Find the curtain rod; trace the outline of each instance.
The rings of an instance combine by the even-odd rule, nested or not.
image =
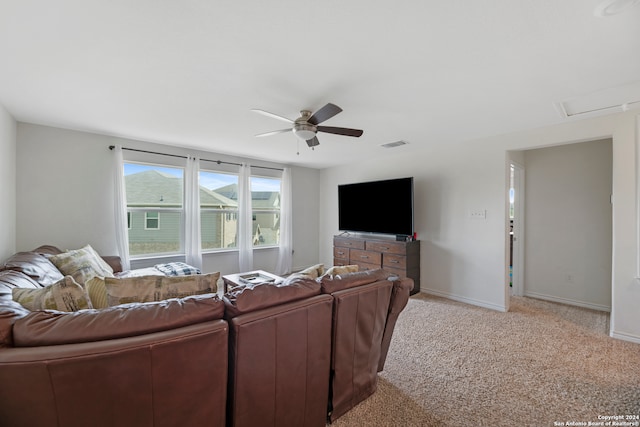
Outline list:
[[[150,154],[160,155],[179,158],[187,159],[187,156],[156,152],[144,150],[129,148],[122,147],[122,150],[126,150]],[[225,164],[239,166],[243,165],[239,163],[229,162],[218,160],[200,159],[200,160],[209,162],[213,162],[219,164]],[[272,170],[283,171],[283,169],[281,168],[268,167],[264,166],[251,165],[251,167]],[[108,149],[112,150],[116,147],[114,145],[110,145]]]

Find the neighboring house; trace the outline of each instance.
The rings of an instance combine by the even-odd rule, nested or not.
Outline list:
[[[180,250],[183,194],[183,178],[153,170],[125,175],[128,211],[129,245],[131,254],[176,252]],[[200,186],[201,226],[201,241],[203,250],[236,247],[238,210],[237,197],[237,186],[233,185],[216,190],[211,190]],[[273,209],[279,207],[279,192],[253,192],[252,197],[254,214],[253,221],[253,245],[277,244],[279,240],[279,214],[274,214]]]
[[[253,246],[275,244],[279,243],[280,229],[280,216],[279,211],[280,203],[280,193],[267,191],[252,191],[253,229]],[[221,195],[230,199],[237,203],[238,195],[238,188],[237,184],[231,184],[214,190],[216,194]],[[274,214],[274,210],[278,212]]]

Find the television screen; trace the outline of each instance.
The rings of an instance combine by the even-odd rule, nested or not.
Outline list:
[[[413,177],[338,185],[339,229],[343,231],[375,233],[409,236],[413,234]]]

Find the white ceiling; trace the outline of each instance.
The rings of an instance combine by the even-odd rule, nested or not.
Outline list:
[[[553,103],[640,81],[640,4],[621,14],[601,19],[593,15],[597,0],[421,0],[263,1],[215,0],[0,0],[0,101],[18,121],[49,125],[318,168],[391,153],[379,145],[403,139],[411,144],[393,150],[418,150],[423,146],[450,143],[564,122]],[[321,145],[313,151],[299,143],[291,133],[259,138],[252,135],[287,127],[286,123],[249,111],[257,107],[295,120],[301,109],[317,110],[330,101],[345,110],[322,125],[364,129],[364,136],[357,138],[318,133]]]

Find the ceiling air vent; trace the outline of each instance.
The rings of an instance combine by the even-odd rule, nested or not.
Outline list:
[[[381,147],[388,148],[394,148],[400,146],[409,144],[408,143],[408,142],[401,140],[397,141],[383,144],[382,143]]]
[[[634,83],[602,90],[585,95],[579,96],[555,103],[556,108],[563,118],[598,115],[625,111],[630,109],[640,107],[640,81]]]

